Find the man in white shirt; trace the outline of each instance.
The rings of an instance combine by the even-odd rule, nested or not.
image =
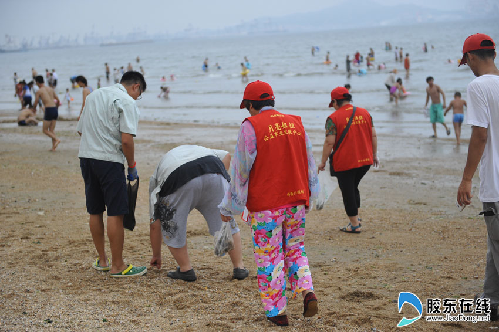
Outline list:
[[[468,124],[472,124],[472,134],[470,140],[467,160],[462,179],[457,195],[457,201],[459,205],[464,206],[471,204],[472,179],[480,161],[480,186],[479,197],[483,204],[483,210],[480,214],[484,215],[488,235],[487,242],[487,260],[483,292],[476,296],[477,302],[486,299],[490,299],[491,310],[490,320],[498,320],[499,290],[499,97],[499,71],[494,62],[496,54],[495,45],[491,37],[478,33],[467,38],[463,47],[463,57],[459,65],[468,64],[476,77],[468,86],[467,92],[468,104]]]
[[[80,165],[85,184],[86,204],[90,219],[89,223],[92,236],[99,257],[92,266],[98,271],[110,271],[112,277],[131,277],[145,274],[147,270],[145,266],[135,267],[131,265],[125,265],[122,255],[124,238],[123,216],[129,212],[127,191],[123,165],[126,158],[128,166],[128,179],[132,181],[138,178],[134,153],[134,143],[140,114],[135,102],[146,88],[146,83],[142,75],[137,72],[129,72],[124,75],[119,84],[97,90],[88,96],[77,126],[77,130],[81,136],[79,151]],[[111,269],[105,251],[105,246],[103,216],[107,206],[107,230],[112,256],[112,265]]]
[[[57,85],[58,81],[58,76],[55,70],[56,69],[52,69],[53,84],[53,88],[55,89]]]
[[[222,228],[222,221],[218,206],[224,196],[225,190],[229,185],[230,177],[226,171],[230,166],[230,155],[227,151],[211,149],[195,145],[181,145],[171,150],[163,156],[154,174],[150,179],[149,191],[150,195],[150,236],[153,255],[150,264],[161,269],[161,238],[166,243],[178,266],[175,271],[168,272],[167,276],[173,279],[180,279],[186,281],[195,281],[197,277],[190,263],[187,250],[186,237],[187,218],[191,210],[196,209],[203,215],[207,223],[211,236]],[[244,280],[249,274],[242,261],[242,253],[240,231],[233,217],[230,222],[232,235],[234,242],[234,249],[228,252],[233,264],[233,279]]]

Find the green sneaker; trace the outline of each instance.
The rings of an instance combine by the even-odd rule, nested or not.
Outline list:
[[[111,273],[110,276],[113,277],[132,277],[139,276],[143,275],[147,273],[147,268],[144,266],[138,267],[134,267],[131,263],[126,270],[116,273]]]
[[[98,257],[95,262],[92,265],[93,268],[99,271],[101,271],[106,272],[110,270],[111,263],[108,257],[108,266],[100,266],[100,261]]]

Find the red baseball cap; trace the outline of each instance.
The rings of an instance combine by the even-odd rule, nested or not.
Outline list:
[[[348,94],[350,92],[344,87],[337,87],[331,91],[331,102],[329,103],[329,107],[333,107],[332,102],[334,100],[340,100],[345,99],[344,94]]]
[[[494,42],[490,36],[480,33],[476,33],[478,34],[470,35],[465,41],[463,47],[463,56],[458,66],[462,65],[467,63],[466,53],[470,52],[470,51],[486,49],[490,49],[494,50],[495,46]],[[492,46],[483,46],[480,44],[484,41],[488,41],[492,42]]]
[[[273,91],[271,87],[268,83],[261,81],[257,80],[248,84],[245,89],[243,100],[240,105],[240,109],[245,109],[244,100],[248,100],[259,101],[264,100],[275,99]]]

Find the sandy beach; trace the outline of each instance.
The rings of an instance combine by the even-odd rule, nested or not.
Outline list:
[[[201,215],[195,210],[188,219],[188,250],[199,280],[193,283],[171,280],[165,274],[177,266],[164,244],[162,270],[149,269],[146,276],[117,281],[90,267],[96,256],[89,230],[83,183],[77,158],[79,138],[75,130],[77,121],[58,121],[56,131],[62,142],[56,152],[50,152],[50,139],[41,133],[41,127],[19,128],[12,122],[13,112],[0,123],[0,258],[0,331],[33,331],[43,329],[86,331],[105,329],[125,331],[141,330],[184,331],[281,331],[266,320],[259,296],[249,228],[238,218],[242,234],[244,263],[250,269],[250,277],[243,281],[231,280],[232,266],[228,257],[216,257],[213,252],[213,240]],[[340,233],[338,228],[348,223],[338,188],[323,210],[310,212],[307,217],[305,244],[319,305],[319,316],[304,320],[301,297],[289,301],[290,331],[392,331],[403,316],[417,316],[416,311],[406,304],[402,313],[398,314],[397,301],[399,291],[417,294],[426,308],[426,298],[471,298],[482,289],[486,254],[486,229],[482,217],[477,216],[482,205],[475,196],[473,205],[460,212],[455,205],[457,188],[466,159],[467,141],[457,148],[453,135],[438,140],[392,135],[379,135],[380,169],[370,171],[361,183],[363,230],[359,235]],[[183,144],[197,144],[233,152],[239,128],[165,123],[141,122],[135,148],[138,172],[141,180],[136,213],[138,224],[133,232],[125,232],[125,262],[148,266],[152,253],[149,240],[148,181],[162,155],[175,146]],[[428,322],[423,318],[404,329],[410,331],[482,331],[499,325],[495,323],[447,322]],[[320,156],[324,135],[322,131],[309,131],[317,161]],[[476,197],[479,180],[477,174],[474,183]]]

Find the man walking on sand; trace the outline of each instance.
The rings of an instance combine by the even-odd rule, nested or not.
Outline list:
[[[430,96],[432,102],[430,106],[430,119],[433,128],[434,134],[431,138],[437,138],[436,122],[441,123],[445,127],[447,135],[450,135],[450,130],[445,123],[444,114],[443,108],[446,108],[446,100],[445,95],[442,89],[438,85],[434,84],[434,78],[430,76],[426,80],[429,86],[426,89],[427,94],[426,98],[425,109],[426,109]],[[443,102],[443,107],[440,100],[440,94],[442,94]]]
[[[60,142],[60,140],[56,137],[55,132],[56,121],[58,117],[58,106],[60,103],[59,99],[52,88],[45,86],[43,76],[40,75],[35,77],[36,85],[40,88],[36,93],[35,101],[33,105],[33,111],[36,115],[36,108],[40,99],[41,99],[45,108],[43,126],[43,133],[48,136],[52,139],[52,149],[49,151],[55,151]],[[58,104],[56,106],[55,100]]]
[[[129,213],[127,189],[123,163],[126,158],[128,166],[128,179],[132,181],[138,178],[134,153],[134,138],[136,134],[140,113],[135,102],[146,88],[146,83],[142,75],[137,72],[131,71],[124,74],[119,84],[96,90],[86,98],[86,103],[77,126],[77,130],[81,136],[79,151],[80,167],[85,184],[86,204],[87,210],[90,215],[89,225],[95,247],[99,256],[92,266],[95,270],[104,271],[110,271],[112,277],[129,277],[143,275],[148,271],[145,266],[135,267],[131,264],[125,265],[122,257],[124,240],[123,216]],[[105,247],[103,213],[107,209],[107,230],[112,256],[112,267],[105,253]]]
[[[499,135],[499,101],[497,97],[499,93],[499,70],[495,65],[494,60],[496,56],[495,45],[491,37],[480,33],[470,36],[465,40],[463,48],[463,57],[459,65],[468,64],[476,77],[468,86],[467,90],[468,106],[467,104],[468,124],[472,124],[472,131],[468,151],[467,161],[457,195],[457,201],[459,205],[464,206],[471,204],[471,198],[472,178],[480,162],[480,186],[479,197],[483,204],[483,213],[487,229],[487,254],[483,292],[475,297],[477,304],[485,299],[490,299],[491,308],[490,321],[498,320],[499,290]]]

